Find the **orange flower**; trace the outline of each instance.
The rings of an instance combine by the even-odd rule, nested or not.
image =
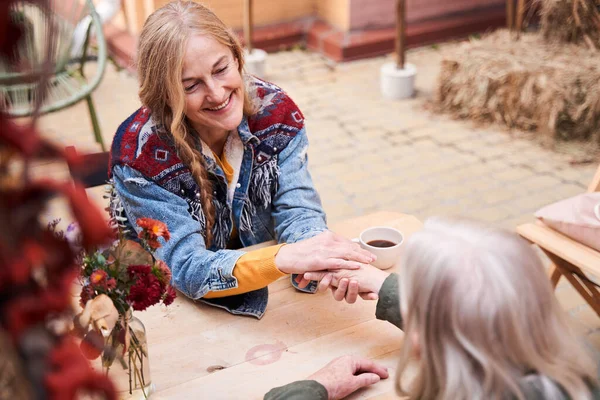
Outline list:
[[[136,222],[138,226],[142,227],[142,231],[138,234],[138,237],[147,241],[149,246],[153,249],[157,249],[161,246],[157,239],[162,236],[166,241],[170,240],[170,233],[167,227],[167,225],[160,221],[149,218],[139,218]]]
[[[146,235],[145,239],[146,239],[148,244],[151,249],[155,250],[161,247],[161,245],[159,241],[158,243],[157,237],[147,237]],[[141,236],[139,237],[143,237],[145,236]]]
[[[167,227],[167,225],[160,221],[149,218],[139,218],[137,221],[138,226],[140,226],[143,230],[152,235],[158,237],[164,237],[167,242],[170,238],[170,233]]]

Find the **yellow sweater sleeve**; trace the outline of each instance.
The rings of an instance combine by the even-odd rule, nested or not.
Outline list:
[[[216,298],[225,297],[248,292],[262,288],[273,282],[286,274],[278,270],[275,264],[275,256],[283,244],[279,244],[248,252],[238,259],[233,271],[233,276],[237,277],[239,287],[225,290],[210,292],[203,297],[205,298]]]

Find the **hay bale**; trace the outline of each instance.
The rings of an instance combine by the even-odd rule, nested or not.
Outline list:
[[[554,138],[567,139],[594,139],[600,143],[600,56],[598,52],[591,52],[584,47],[572,45],[550,45],[538,34],[523,34],[520,41],[513,41],[507,31],[502,29],[480,40],[466,43],[452,54],[447,54],[443,60],[435,104],[440,111],[448,111],[459,117],[482,121],[493,121],[502,123],[509,127],[542,132]]]
[[[579,43],[583,41],[591,48],[600,49],[600,0],[542,0],[540,12],[541,20],[541,31],[544,37],[549,41]]]

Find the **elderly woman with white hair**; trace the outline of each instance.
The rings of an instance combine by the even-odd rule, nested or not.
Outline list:
[[[468,222],[436,220],[427,221],[424,229],[411,237],[403,254],[399,276],[370,267],[364,267],[358,270],[327,273],[306,273],[304,278],[320,280],[320,288],[331,286],[336,299],[354,302],[359,294],[363,298],[378,298],[377,318],[387,320],[405,331],[406,339],[401,352],[396,379],[397,393],[417,399],[600,399],[597,377],[597,366],[571,328],[553,293],[540,260],[528,244],[513,234]],[[386,369],[369,360],[342,356],[306,380],[271,390],[264,399],[341,399],[356,390],[388,377]],[[408,386],[403,378],[409,367],[417,373]]]

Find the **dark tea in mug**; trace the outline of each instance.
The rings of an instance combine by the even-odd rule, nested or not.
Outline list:
[[[386,240],[372,240],[366,243],[370,246],[381,248],[385,248],[392,247],[396,245],[394,242]]]

